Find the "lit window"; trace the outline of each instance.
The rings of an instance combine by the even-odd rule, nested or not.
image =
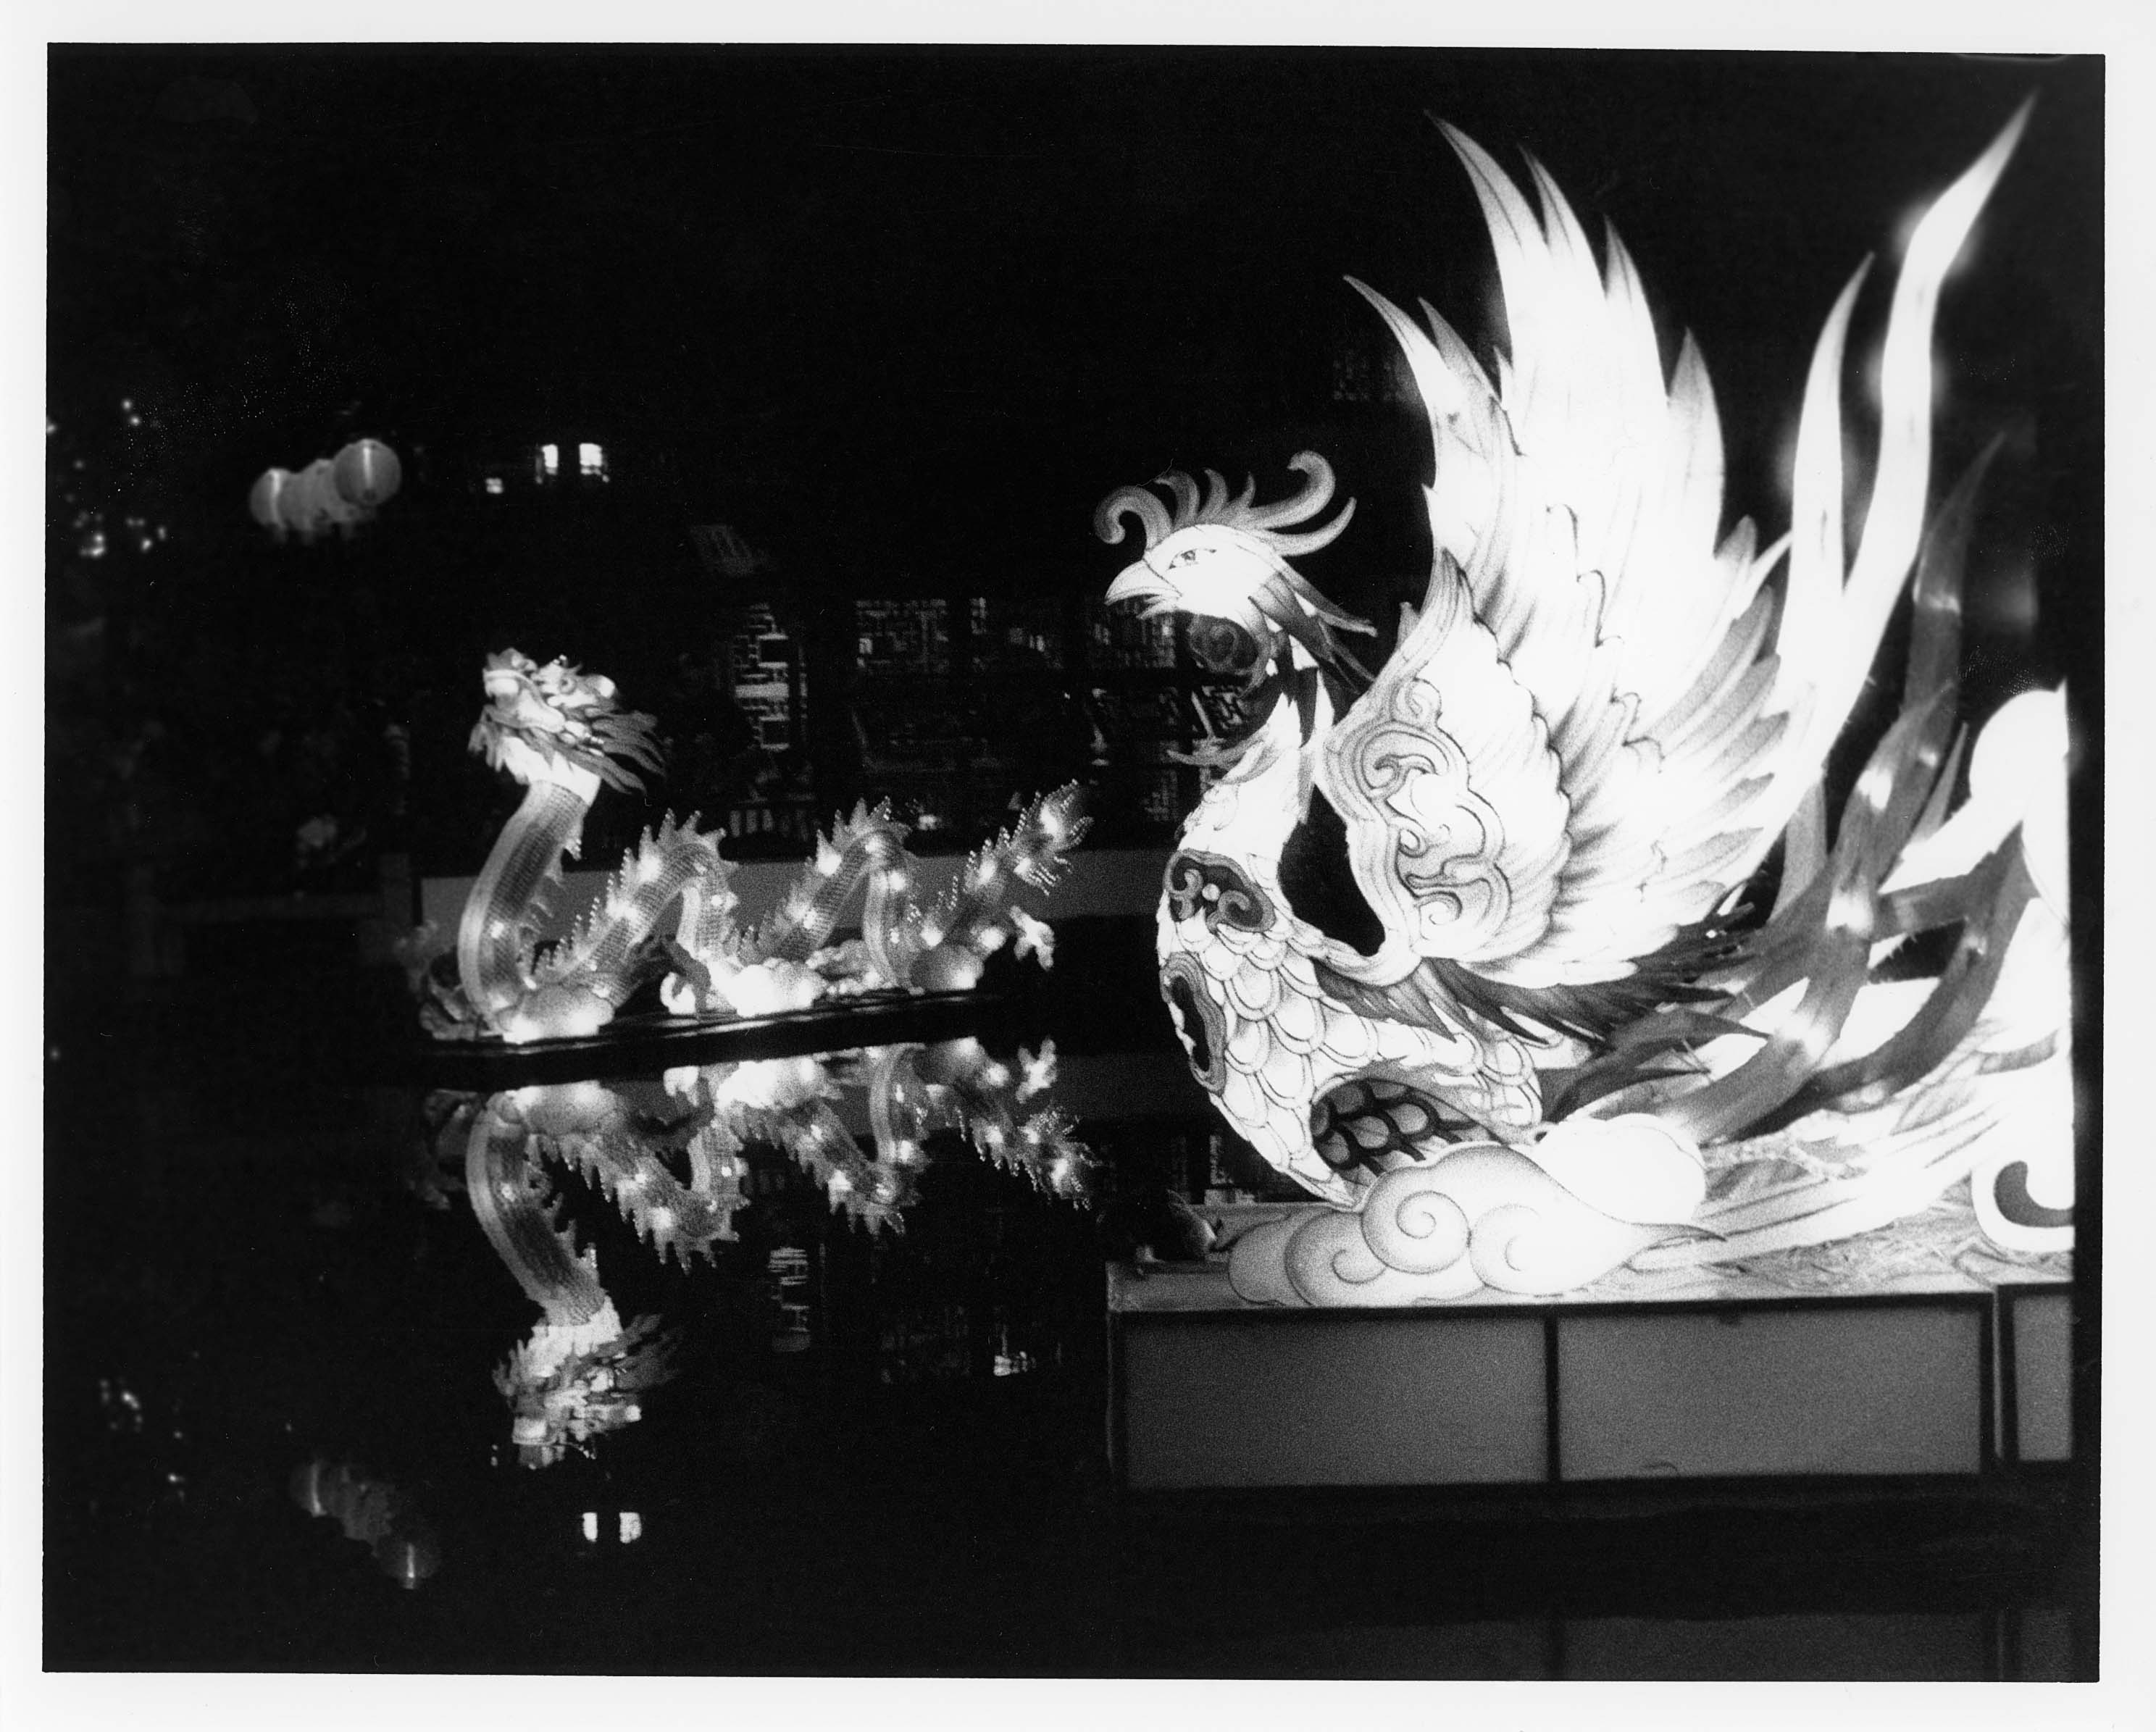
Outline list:
[[[583,1514],[582,1530],[584,1538],[588,1541],[596,1541],[598,1535],[598,1515],[597,1511],[587,1511]]]
[[[619,1542],[622,1544],[633,1543],[641,1537],[644,1530],[639,1512],[625,1511],[619,1514]]]
[[[543,479],[554,477],[558,474],[560,456],[559,447],[552,443],[538,447],[538,478]]]
[[[582,476],[605,480],[608,474],[605,454],[602,446],[593,443],[581,443],[578,447],[579,471]]]
[[[503,477],[490,475],[485,479],[485,489],[487,494],[493,495],[500,495],[505,492],[505,482]]]

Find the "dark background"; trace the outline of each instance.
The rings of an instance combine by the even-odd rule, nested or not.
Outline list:
[[[1122,561],[1086,526],[1096,500],[1172,465],[1254,472],[1274,497],[1296,449],[1323,450],[1361,505],[1353,531],[1307,565],[1321,587],[1382,622],[1421,587],[1428,556],[1419,493],[1428,449],[1377,320],[1341,279],[1352,273],[1409,305],[1419,294],[1486,343],[1497,325],[1487,244],[1463,173],[1428,116],[1455,121],[1507,161],[1539,154],[1593,227],[1615,223],[1640,263],[1671,346],[1688,325],[1709,361],[1731,453],[1728,514],[1785,520],[1780,473],[1810,348],[1832,296],[2034,95],[2035,120],[1947,297],[1940,337],[1940,474],[2005,436],[1972,575],[1970,712],[2073,658],[2072,633],[2100,560],[2102,61],[1560,52],[330,48],[56,48],[50,62],[51,865],[77,896],[105,895],[125,860],[149,853],[180,889],[276,874],[314,789],[260,795],[264,778],[353,785],[388,774],[377,752],[319,743],[325,714],[363,741],[393,725],[413,742],[415,834],[385,836],[436,871],[475,867],[491,781],[461,756],[480,657],[506,643],[603,669],[662,720],[696,701],[674,676],[753,588],[825,663],[808,746],[824,810],[865,792],[839,704],[855,597],[1096,597]],[[248,484],[367,433],[403,455],[404,492],[348,547],[277,550],[246,515]],[[578,436],[605,438],[619,473],[603,508],[486,510],[470,479],[481,457]],[[737,524],[771,571],[730,591],[694,559],[690,524]],[[1891,269],[1867,288],[1851,355],[1876,351]],[[103,556],[83,558],[78,517],[93,507],[111,530]],[[143,553],[122,516],[167,530]]]
[[[401,729],[413,760],[408,810],[373,836],[439,871],[472,870],[513,792],[464,755],[481,657],[506,643],[605,670],[671,728],[693,699],[673,682],[752,598],[783,607],[831,690],[860,597],[1096,597],[1129,554],[1092,538],[1093,504],[1171,465],[1253,472],[1272,497],[1306,445],[1332,459],[1357,521],[1306,569],[1340,602],[1383,620],[1424,582],[1423,435],[1351,274],[1487,341],[1496,324],[1487,242],[1464,174],[1427,116],[1455,121],[1510,165],[1536,151],[1593,228],[1614,222],[1640,264],[1669,345],[1690,327],[1713,374],[1731,456],[1728,511],[1784,525],[1779,469],[1815,331],[1840,287],[2035,95],[2033,122],[1948,290],[1939,324],[1938,484],[2001,435],[1970,571],[1965,712],[2066,670],[2087,791],[2101,715],[2103,65],[1926,57],[1537,53],[345,49],[56,49],[49,85],[47,1192],[48,1663],[458,1669],[1221,1672],[1220,1642],[1265,1644],[1268,1668],[1342,1670],[1305,1645],[1311,1618],[1409,1624],[1563,1618],[1971,1610],[2092,1597],[2092,1505],[1883,1507],[1797,1494],[1767,1513],[1673,1506],[1614,1522],[1487,1517],[1372,1528],[1375,1554],[1247,1522],[1158,1523],[1115,1511],[1100,1483],[1097,1384],[1018,1378],[877,1408],[746,1372],[675,1410],[705,1455],[667,1461],[654,1424],[600,1463],[504,1478],[489,1366],[530,1317],[462,1217],[383,1192],[389,1157],[425,1150],[415,1091],[348,1086],[409,1024],[393,980],[275,947],[268,925],[197,939],[185,978],[113,990],[124,885],[146,871],[176,896],[290,886],[292,823],[326,801],[370,812],[393,777],[377,746]],[[408,1599],[283,1489],[314,1451],[357,1455],[415,1492],[445,1530],[443,1576]],[[991,1255],[1006,1198],[962,1159],[908,1243],[1019,1311],[1046,1268],[1096,1303],[1101,1247],[1083,1220],[1051,1220],[1056,1254]],[[404,489],[352,543],[277,547],[247,515],[249,484],[369,434],[403,456]],[[1069,935],[1055,976],[1106,1051],[1170,1054],[1142,920]],[[604,492],[489,504],[474,468],[543,440],[604,439],[618,471]],[[772,561],[746,597],[698,562],[688,527],[732,522]],[[1860,302],[1849,398],[1861,446],[1891,268]],[[587,1555],[574,1522],[588,1506],[654,1513],[644,1550]],[[813,769],[825,807],[863,790],[827,700]],[[2101,951],[2100,848],[2076,832],[2077,952]],[[691,1304],[688,1283],[654,1273],[651,1304]]]

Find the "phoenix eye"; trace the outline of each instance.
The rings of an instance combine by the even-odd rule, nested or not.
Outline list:
[[[1193,619],[1188,636],[1192,651],[1201,664],[1214,672],[1243,676],[1250,674],[1262,657],[1265,647],[1254,634],[1232,621],[1212,616],[1200,616]]]
[[[1169,563],[1173,566],[1194,564],[1198,558],[1198,550],[1187,548],[1179,551],[1173,556]]]

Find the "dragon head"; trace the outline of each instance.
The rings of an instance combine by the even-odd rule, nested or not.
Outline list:
[[[1111,545],[1124,539],[1126,515],[1136,519],[1146,534],[1145,553],[1117,576],[1106,592],[1109,602],[1144,602],[1147,617],[1178,612],[1190,616],[1193,652],[1212,671],[1240,678],[1251,693],[1276,681],[1285,694],[1322,677],[1336,684],[1336,709],[1368,683],[1369,675],[1340,638],[1342,632],[1374,633],[1371,624],[1337,608],[1288,563],[1289,558],[1324,548],[1341,534],[1354,514],[1351,500],[1327,525],[1291,534],[1288,528],[1317,515],[1332,500],[1335,481],[1324,458],[1305,451],[1290,461],[1307,479],[1298,495],[1269,505],[1255,505],[1254,479],[1232,498],[1220,474],[1209,469],[1204,494],[1188,474],[1172,471],[1156,480],[1175,497],[1173,513],[1150,488],[1126,487],[1103,500],[1093,517],[1096,533]]]
[[[590,1320],[578,1325],[544,1319],[495,1373],[495,1384],[511,1410],[511,1437],[525,1467],[550,1466],[572,1450],[590,1454],[593,1439],[639,1420],[643,1393],[674,1378],[675,1335],[662,1331],[656,1318],[644,1315],[624,1325],[608,1299]]]
[[[641,792],[644,785],[639,769],[657,774],[663,766],[654,737],[655,718],[621,706],[613,681],[601,675],[586,675],[559,658],[542,666],[512,648],[488,657],[482,675],[487,702],[470,736],[470,749],[526,783],[571,779],[579,773],[626,792]]]

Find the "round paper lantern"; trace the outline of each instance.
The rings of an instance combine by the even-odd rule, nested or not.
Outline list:
[[[273,467],[259,476],[249,491],[249,502],[250,514],[257,522],[281,538],[287,525],[282,515],[282,495],[293,479],[290,472],[280,467]]]
[[[336,488],[345,501],[364,510],[374,509],[395,494],[401,483],[401,466],[395,453],[380,441],[367,437],[348,444],[338,453],[334,464]]]
[[[325,529],[333,526],[348,539],[357,525],[372,515],[372,510],[355,505],[339,489],[336,459],[321,459],[310,464],[305,473],[311,486],[310,503],[317,515],[318,526]]]
[[[321,525],[321,515],[316,502],[316,477],[313,466],[290,475],[277,499],[278,515],[285,529],[310,541]]]

